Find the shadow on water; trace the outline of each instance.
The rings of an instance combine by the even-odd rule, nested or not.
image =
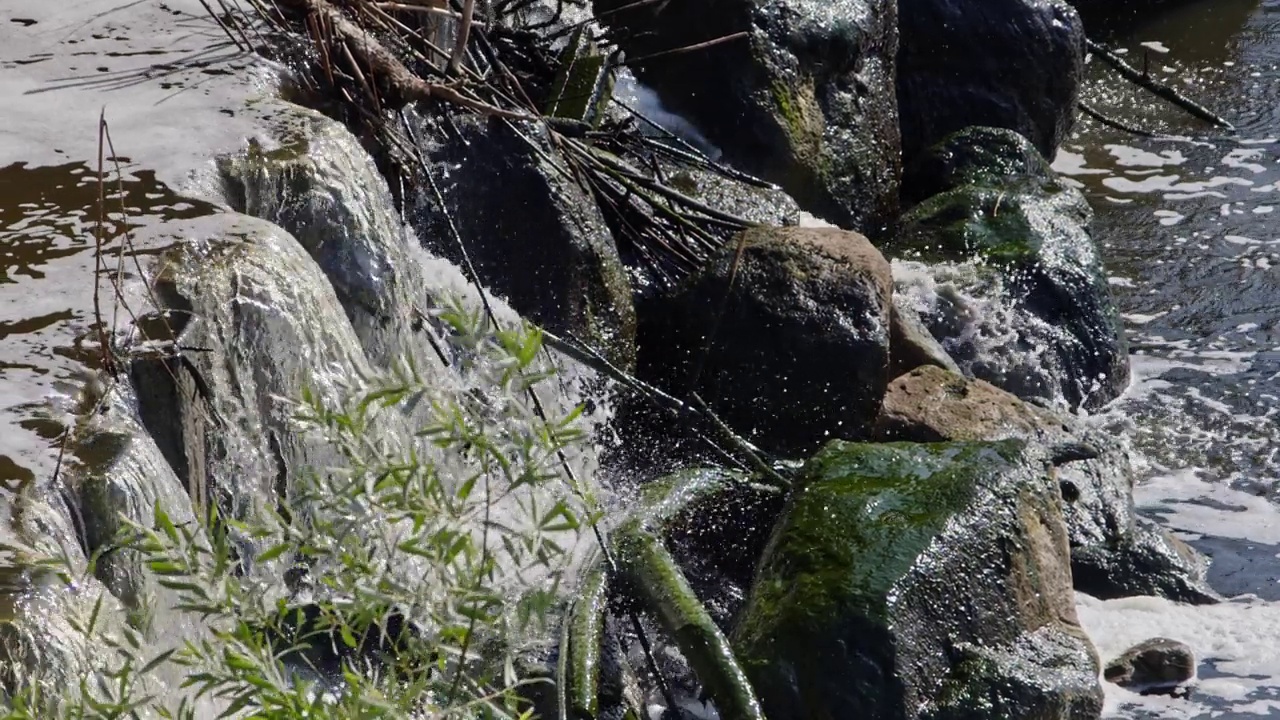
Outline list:
[[[216,205],[182,196],[156,178],[154,171],[129,166],[129,158],[107,159],[107,183],[100,189],[97,170],[82,162],[38,167],[20,161],[0,168],[0,376],[49,376],[54,358],[70,359],[75,365],[95,366],[96,351],[90,352],[76,339],[69,342],[60,329],[85,319],[75,308],[93,280],[92,262],[75,256],[94,251],[100,216],[100,191],[104,196],[107,212],[101,216],[102,248],[110,260],[103,280],[109,280],[121,271],[126,278],[135,272],[131,261],[118,270],[122,255],[148,255],[159,251],[150,243],[131,248],[129,240],[138,229],[163,222],[188,220],[220,212]],[[32,479],[32,471],[11,454],[0,456],[0,487]],[[35,409],[12,405],[13,400],[0,395],[0,406],[27,416],[19,425],[54,444],[62,428],[28,427],[23,423],[44,422],[29,415]],[[94,327],[71,333],[80,339]],[[120,163],[122,177],[117,179],[116,160]]]
[[[20,162],[0,169],[0,283],[15,282],[17,276],[45,279],[41,267],[58,258],[74,255],[94,247],[94,235],[99,217],[99,186],[97,173],[84,162],[34,168]],[[118,183],[109,169],[104,193],[108,210],[103,219],[104,249],[111,250],[122,236],[140,227],[147,219],[174,220],[194,218],[217,212],[217,207],[207,202],[184,198],[156,179],[154,171],[136,169]],[[39,320],[0,317],[0,339],[17,324]]]

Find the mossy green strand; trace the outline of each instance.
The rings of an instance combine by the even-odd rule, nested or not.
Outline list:
[[[749,601],[733,634],[735,651],[771,720],[825,720],[841,718],[969,717],[965,708],[947,708],[940,692],[956,671],[955,647],[971,641],[1020,652],[1028,633],[1073,624],[1066,543],[1058,502],[1044,461],[1020,441],[987,442],[860,444],[833,442],[811,460],[765,551]],[[1004,676],[973,679],[974,695],[1038,713],[1041,706],[1062,707],[1057,695],[1003,698]],[[1074,688],[1080,679],[1065,671],[1063,686]],[[1096,689],[1096,677],[1083,681]],[[1067,643],[1088,642],[1071,636]]]
[[[739,475],[711,471],[677,473],[646,488],[641,499],[642,510],[618,527],[614,534],[619,569],[632,590],[655,615],[675,640],[714,702],[721,718],[728,720],[765,720],[759,702],[745,674],[737,662],[729,642],[699,599],[673,557],[663,544],[663,535],[668,523],[691,506],[714,497],[744,483]]]

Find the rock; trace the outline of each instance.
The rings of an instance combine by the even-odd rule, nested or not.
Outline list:
[[[809,461],[764,554],[747,605],[733,634],[734,646],[770,720],[824,717],[965,718],[1097,718],[1102,701],[1096,653],[1078,625],[1071,586],[1066,530],[1043,455],[1018,440],[995,443],[867,444],[831,443]]]
[[[483,283],[523,316],[557,333],[574,335],[592,344],[620,367],[633,367],[635,356],[635,312],[630,281],[610,230],[594,201],[564,170],[551,164],[557,153],[547,145],[542,129],[532,126],[514,127],[501,120],[462,116],[452,119],[452,129],[429,127],[423,131],[424,157],[429,162],[447,207],[444,212],[429,188],[419,200],[416,225],[428,249],[466,266],[452,229],[456,227]]]
[[[741,33],[748,36],[690,52],[656,57],[633,66],[638,78],[656,90],[664,105],[692,120],[734,165],[780,185],[807,210],[836,223],[874,236],[896,216],[900,169],[897,106],[892,76],[897,49],[896,3],[886,0],[721,0],[711,9],[701,3],[681,2],[639,5],[628,0],[593,0],[597,16],[611,26],[616,43],[633,59]]]
[[[667,185],[714,208],[758,224],[778,226],[794,226],[800,224],[801,212],[795,200],[777,188],[755,186],[728,178],[721,174],[707,169],[678,166],[672,163],[662,163],[662,173]]]
[[[1183,643],[1165,638],[1155,638],[1143,642],[1127,650],[1120,656],[1107,664],[1104,671],[1104,678],[1108,681],[1124,687],[1144,692],[1170,691],[1193,679],[1196,674],[1196,662],[1192,649]]]
[[[1074,585],[1079,590],[1103,599],[1139,595],[1158,595],[1182,602],[1209,603],[1221,599],[1205,582],[1206,562],[1201,555],[1134,511],[1132,494],[1134,471],[1126,448],[1107,434],[1087,427],[1074,418],[1030,405],[981,380],[971,380],[927,365],[894,380],[889,386],[877,424],[877,440],[926,442],[1023,439],[1044,445],[1060,455],[1056,470],[1071,547]],[[1077,458],[1091,450],[1097,457],[1078,459],[1062,456],[1072,451]]]
[[[69,440],[71,487],[76,491],[84,544],[89,553],[101,552],[94,565],[94,574],[131,613],[150,612],[153,627],[170,628],[182,621],[171,607],[179,601],[179,593],[160,586],[146,569],[137,551],[114,548],[131,524],[154,530],[154,509],[159,508],[176,524],[200,527],[191,497],[153,438],[146,430],[124,383],[116,384],[101,398],[98,411],[84,418]],[[196,538],[204,538],[204,530],[196,530]]]
[[[919,174],[935,178],[937,192],[905,215],[900,235],[885,251],[894,257],[912,257],[928,262],[979,262],[979,292],[1006,295],[1014,313],[1028,317],[997,330],[1017,334],[1006,343],[1006,351],[1019,352],[1022,359],[990,364],[977,355],[967,365],[962,359],[973,334],[962,332],[969,322],[963,303],[940,303],[925,322],[966,370],[1020,396],[1060,400],[1072,408],[1098,408],[1118,396],[1129,383],[1127,346],[1098,252],[1089,231],[1093,215],[1083,196],[1056,176],[1025,139],[1005,129],[969,128],[931,149],[920,165],[938,170]]]
[[[765,447],[784,452],[813,450],[828,437],[855,438],[869,430],[888,380],[891,271],[883,256],[861,235],[841,230],[791,227],[746,230],[740,262],[734,263],[738,243],[733,241],[717,259],[669,293],[648,301],[641,308],[640,373],[684,398],[691,387],[731,426]]]
[[[895,296],[891,311],[890,339],[890,352],[891,358],[890,377],[897,377],[916,368],[926,365],[933,365],[958,374],[962,373],[960,369],[937,340],[929,332],[914,309],[905,305]]]
[[[1004,128],[1023,134],[1045,156],[1051,158],[1073,124],[1078,93],[1084,75],[1085,31],[1077,12],[1064,0],[998,0],[976,3],[959,0],[901,0],[898,15],[900,41],[897,62],[897,84],[904,164],[909,164],[927,148],[952,133],[974,125]]]
[[[185,354],[187,361],[135,367],[133,376],[145,389],[140,407],[142,422],[151,430],[194,501],[216,503],[224,514],[240,520],[263,505],[288,498],[291,482],[309,469],[339,467],[345,462],[334,445],[313,433],[297,432],[294,403],[308,390],[329,407],[342,407],[351,378],[368,377],[373,370],[330,282],[297,240],[271,223],[227,212],[193,234],[201,240],[177,244],[163,256],[155,286],[157,301],[175,317],[191,319],[179,325],[179,345],[208,350]],[[431,355],[422,356],[420,371],[427,378],[440,372]]]

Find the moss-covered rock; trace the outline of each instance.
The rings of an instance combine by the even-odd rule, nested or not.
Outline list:
[[[1019,338],[1017,342],[1044,356],[1040,363],[1053,369],[1048,378],[1027,378],[978,365],[970,369],[978,376],[1021,396],[1061,397],[1071,407],[1097,408],[1118,396],[1129,380],[1127,347],[1100,258],[1090,232],[1092,213],[1081,193],[1062,182],[1025,138],[1009,131],[990,128],[970,128],[953,135],[930,150],[911,174],[925,190],[936,192],[906,214],[900,234],[885,251],[892,256],[922,259],[928,262],[983,262],[989,274],[997,276],[991,286],[1008,295],[1016,311],[1035,320],[1007,330],[1019,333],[1038,326],[1048,332]],[[943,315],[925,319],[945,346],[957,324]]]
[[[1063,510],[1071,546],[1073,581],[1077,589],[1102,598],[1155,594],[1182,602],[1211,603],[1220,599],[1205,581],[1206,558],[1136,512],[1132,493],[1135,474],[1126,446],[1108,433],[1092,429],[1072,417],[1028,404],[984,381],[967,379],[936,367],[922,367],[891,382],[877,422],[877,439],[891,441],[941,442],[948,441],[986,441],[1018,438],[1053,448],[1058,456],[1055,473],[1063,501]]]
[[[648,300],[641,307],[641,373],[683,397],[693,389],[730,424],[762,446],[782,452],[811,452],[829,437],[856,438],[869,429],[889,377],[891,274],[889,263],[863,236],[842,230],[790,227],[746,230],[740,257],[736,240],[701,272],[667,294]]]
[[[716,0],[712,2],[633,3],[628,0],[593,0],[597,16],[612,29],[614,38],[630,57],[641,57],[728,36],[737,38],[690,53],[664,54],[633,66],[640,79],[655,89],[665,105],[693,121],[733,164],[782,186],[804,209],[837,224],[875,236],[895,218],[901,169],[893,66],[898,43],[896,3],[885,0]]]
[[[849,718],[989,717],[966,711],[970,696],[1013,711],[1000,717],[1082,717],[1099,713],[1101,702],[1096,655],[1078,626],[1071,589],[1067,540],[1057,495],[1043,457],[1016,440],[996,443],[890,444],[864,445],[833,442],[809,462],[762,559],[748,603],[733,636],[734,644],[771,720]],[[1041,636],[1051,636],[1060,651],[1045,654]]]

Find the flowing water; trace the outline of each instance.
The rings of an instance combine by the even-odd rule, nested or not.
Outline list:
[[[1187,700],[1142,698],[1120,691],[1110,692],[1109,712],[1122,717],[1249,717],[1280,714],[1280,424],[1280,182],[1280,4],[1271,0],[1201,0],[1116,28],[1113,40],[1130,61],[1197,98],[1237,125],[1239,132],[1227,138],[1149,94],[1121,81],[1095,59],[1085,98],[1102,112],[1158,132],[1190,136],[1192,140],[1146,140],[1085,120],[1059,154],[1054,166],[1082,185],[1097,213],[1096,230],[1131,341],[1134,381],[1128,393],[1096,420],[1127,436],[1146,459],[1149,478],[1136,489],[1139,504],[1213,557],[1210,583],[1233,600],[1221,606],[1193,608],[1147,599],[1102,602],[1081,597],[1081,615],[1105,658],[1147,637],[1162,635],[1188,642],[1198,654],[1200,683]]]

